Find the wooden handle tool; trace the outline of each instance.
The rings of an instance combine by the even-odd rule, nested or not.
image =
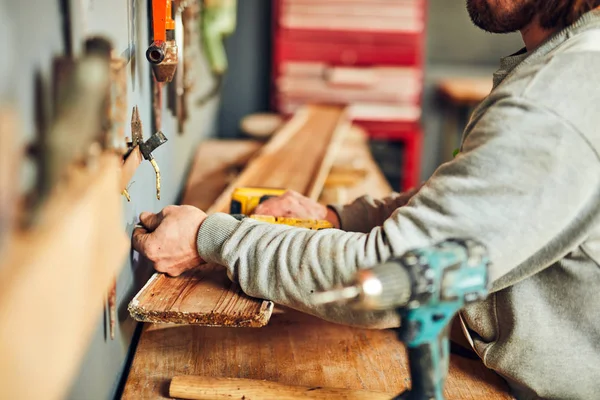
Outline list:
[[[390,400],[393,396],[387,393],[339,388],[330,388],[287,385],[269,381],[237,378],[220,378],[200,376],[175,376],[171,382],[169,392],[170,397],[192,400],[210,400],[227,399],[262,400],[271,399],[275,400],[316,399],[375,400]]]

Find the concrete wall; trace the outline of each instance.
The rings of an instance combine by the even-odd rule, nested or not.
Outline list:
[[[51,58],[62,53],[65,48],[61,27],[60,0],[29,0],[11,1],[1,0],[0,5],[0,38],[3,50],[7,52],[0,63],[0,102],[11,102],[17,105],[23,125],[22,139],[25,143],[35,136],[34,109],[34,78],[39,74],[45,94],[45,104],[48,105]],[[129,110],[135,105],[139,106],[146,136],[151,133],[151,112],[150,69],[143,55],[148,45],[148,13],[146,0],[72,0],[73,46],[77,52],[86,36],[101,34],[111,39],[119,55],[132,48],[135,54],[128,78],[128,94]],[[134,176],[129,191],[133,202],[128,203],[123,199],[124,215],[123,228],[130,235],[141,211],[156,211],[176,201],[194,148],[199,141],[215,132],[217,99],[201,108],[192,106],[183,136],[176,132],[176,122],[164,104],[162,130],[170,141],[155,152],[162,174],[162,201],[156,201],[154,172],[149,163],[143,163]],[[88,352],[81,366],[80,373],[70,391],[69,398],[91,400],[112,398],[116,392],[137,323],[131,320],[126,309],[129,301],[150,276],[151,268],[140,263],[137,258],[125,262],[117,284],[118,314],[117,336],[113,342],[107,336],[108,324],[106,318],[100,317]],[[197,93],[205,93],[212,85],[211,78],[204,63],[200,58],[200,49],[196,47],[195,52],[198,59]],[[39,334],[44,335],[46,327],[41,326]],[[23,180],[31,180],[32,176],[26,175]]]

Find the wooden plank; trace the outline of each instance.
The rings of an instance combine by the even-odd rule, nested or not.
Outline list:
[[[356,400],[388,400],[394,395],[387,393],[360,390],[328,388],[309,386],[285,385],[271,381],[236,378],[219,378],[200,376],[181,375],[173,378],[169,387],[169,393],[171,397],[180,399],[201,400],[225,399],[233,397],[243,399],[265,399],[294,400],[300,398],[327,400],[333,399]]]
[[[122,399],[126,400],[143,398],[168,399],[168,385],[173,377],[179,375],[198,375],[221,378],[264,379],[282,384],[380,391],[397,394],[407,388],[410,382],[407,357],[403,346],[392,331],[359,329],[331,323],[291,310],[276,310],[269,325],[259,330],[240,328],[212,328],[196,326],[147,325],[143,331],[127,381]],[[502,379],[483,365],[480,361],[451,356],[450,370],[445,392],[447,400],[470,399],[504,400],[511,398]]]
[[[375,198],[382,198],[387,196],[393,192],[391,187],[372,156],[368,146],[368,136],[366,132],[363,128],[353,125],[350,131],[341,146],[323,190],[318,201],[324,204],[346,204],[363,195],[367,194]],[[342,182],[336,176],[340,171],[353,169],[364,171],[364,176],[351,184],[336,184],[335,181]]]
[[[296,191],[316,200],[322,189],[338,148],[350,126],[349,122],[345,117],[344,108],[332,106],[318,106],[310,105],[304,107],[296,113],[290,121],[265,145],[237,179],[233,182],[228,187],[209,209],[207,213],[222,212],[228,212],[232,192],[235,188],[257,186],[284,188]]]
[[[112,153],[100,156],[97,167],[90,170],[76,168],[71,171],[69,180],[58,187],[45,204],[36,226],[30,230],[17,232],[9,239],[6,254],[0,261],[0,372],[0,384],[4,398],[51,399],[63,398],[78,370],[79,364],[84,355],[102,310],[102,301],[112,278],[121,268],[129,247],[129,240],[122,228],[122,201],[120,197],[120,157]]]
[[[239,176],[228,186],[209,209],[209,213],[229,211],[231,194],[236,187],[251,186],[280,187],[296,190],[316,200],[321,191],[336,154],[339,144],[350,126],[341,107],[326,106],[307,106],[293,117],[266,145],[262,147]],[[156,273],[144,288],[133,299],[128,308],[132,317],[142,322],[261,327],[268,323],[273,307],[273,302],[247,297],[239,286],[230,282],[223,269],[203,266],[196,271],[173,279]],[[204,207],[207,192],[214,193],[209,185],[208,191],[204,189],[204,180],[219,171],[215,176],[223,178],[224,164],[216,163],[217,154],[201,148],[198,152],[182,203]],[[229,159],[239,161],[249,155],[244,150]]]
[[[223,267],[211,264],[189,272],[177,278],[169,277],[163,274],[155,274],[144,288],[136,296],[129,305],[129,309],[136,320],[145,322],[185,324],[197,324],[211,326],[261,327],[267,324],[273,309],[273,303],[269,301],[261,301],[245,295],[237,284],[230,281],[227,276]]]

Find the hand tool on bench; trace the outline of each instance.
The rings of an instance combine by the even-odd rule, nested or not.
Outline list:
[[[174,76],[178,63],[178,49],[174,38],[175,22],[173,18],[173,0],[151,0],[152,8],[152,23],[153,41],[146,52],[146,58],[150,63],[154,74],[158,82],[171,82]]]
[[[474,240],[456,240],[452,239],[429,247],[413,250],[371,269],[362,270],[357,273],[354,284],[344,288],[318,294],[314,297],[316,305],[346,300],[354,308],[368,310],[397,310],[401,318],[401,326],[397,329],[398,337],[407,346],[412,384],[412,389],[399,395],[394,399],[424,400],[443,400],[443,390],[449,363],[449,328],[453,317],[464,305],[484,299],[488,295],[489,283],[488,275],[489,263],[486,248]]]
[[[285,400],[310,399],[326,400],[333,399],[360,400],[389,400],[391,396],[387,393],[352,389],[296,386],[261,380],[234,378],[221,378],[198,376],[177,376],[172,379],[169,389],[169,396],[176,398],[194,400],[239,399],[257,400],[258,399]]]
[[[164,134],[160,131],[153,134],[148,140],[144,142],[143,137],[143,128],[137,105],[133,109],[131,122],[132,140],[129,144],[130,152],[137,146],[145,160],[149,161],[153,167],[156,175],[156,196],[160,201],[161,179],[160,170],[156,161],[153,155],[153,151],[168,141]],[[122,193],[130,200],[130,196],[125,188]]]
[[[213,75],[216,81],[214,87],[197,101],[197,105],[203,105],[217,94],[222,84],[224,75],[228,67],[227,57],[223,41],[227,37],[231,35],[236,30],[237,16],[237,0],[203,0],[202,5],[200,27],[202,34],[203,48],[211,69]]]
[[[230,207],[230,214],[239,220],[249,218],[263,222],[275,224],[280,224],[316,230],[331,228],[334,226],[328,221],[323,220],[283,217],[278,217],[252,214],[256,207],[263,202],[271,198],[283,195],[286,191],[285,189],[250,187],[236,188],[233,192]]]

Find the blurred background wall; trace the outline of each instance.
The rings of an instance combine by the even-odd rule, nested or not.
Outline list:
[[[440,163],[440,144],[444,107],[436,93],[436,82],[443,77],[460,76],[489,76],[493,73],[500,57],[511,54],[523,46],[519,34],[494,35],[481,31],[472,24],[467,13],[464,0],[429,0],[427,35],[425,89],[423,100],[423,125],[425,133],[422,161],[421,178],[426,180]],[[230,66],[229,72],[225,79],[218,117],[218,134],[223,137],[240,137],[239,121],[242,117],[253,112],[269,110],[269,89],[271,69],[271,0],[244,0],[239,2],[237,32],[226,41]]]

